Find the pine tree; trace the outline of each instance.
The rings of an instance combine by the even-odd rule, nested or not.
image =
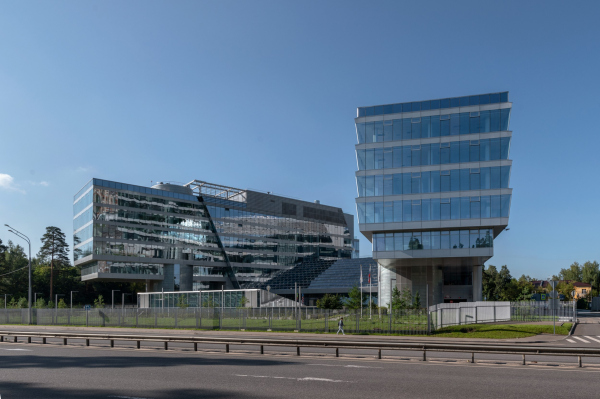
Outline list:
[[[50,263],[50,298],[52,298],[53,292],[53,275],[55,264],[58,268],[62,265],[68,265],[69,263],[68,250],[69,252],[69,246],[66,242],[65,234],[58,227],[50,226],[46,228],[46,232],[41,239],[42,245],[38,254],[38,257],[43,260]]]

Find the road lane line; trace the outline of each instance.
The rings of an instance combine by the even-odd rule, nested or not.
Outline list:
[[[33,351],[28,349],[15,348],[0,348],[1,350],[10,351]]]
[[[377,368],[379,369],[384,367],[363,366],[359,365],[343,365],[325,364],[307,364],[310,366],[317,366],[336,367],[355,368]]]
[[[598,343],[600,343],[600,340],[596,338],[589,336],[585,336],[586,339],[589,339]]]
[[[567,339],[565,340],[571,343],[578,343],[576,341],[569,339]]]
[[[301,381],[310,381],[329,382],[333,382],[335,383],[344,382],[348,383],[352,381],[336,380],[324,378],[312,377],[299,377],[301,378],[293,377],[279,377],[275,376],[253,375],[244,375],[234,374],[234,376],[242,377],[261,378],[283,379]]]
[[[585,343],[589,343],[591,342],[587,341],[584,339],[577,336],[572,336],[572,337],[581,341]]]

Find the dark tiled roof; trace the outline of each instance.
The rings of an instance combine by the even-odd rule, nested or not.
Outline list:
[[[362,264],[363,284],[363,288],[368,286],[368,282],[369,266],[371,266],[371,274],[372,286],[375,290],[377,286],[377,262],[370,258],[361,258],[357,259],[342,259],[337,261],[316,278],[312,282],[308,288],[313,289],[351,288],[355,285],[360,286],[360,270]]]

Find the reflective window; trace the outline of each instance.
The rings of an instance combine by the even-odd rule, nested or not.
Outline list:
[[[496,132],[509,130],[511,107],[499,110],[488,110],[477,112],[466,112],[416,118],[400,118],[391,120],[361,123],[356,123],[356,132],[358,144],[366,143],[416,139],[421,138]]]

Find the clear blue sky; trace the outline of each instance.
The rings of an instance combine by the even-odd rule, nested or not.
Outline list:
[[[451,2],[345,1],[126,1],[3,1],[0,20],[0,226],[8,222],[33,238],[35,253],[45,226],[56,225],[72,236],[72,197],[92,176],[147,186],[153,180],[188,182],[197,179],[243,188],[252,188],[335,205],[355,215],[355,136],[353,119],[359,106],[504,91],[508,89],[513,106],[512,179],[513,197],[509,230],[497,237],[492,265],[508,265],[513,275],[550,276],[574,261],[600,260],[597,228],[600,224],[598,198],[600,85],[599,81],[600,3],[551,1]],[[358,231],[363,256],[370,254],[370,244]],[[2,227],[0,237],[4,241],[14,238]]]

